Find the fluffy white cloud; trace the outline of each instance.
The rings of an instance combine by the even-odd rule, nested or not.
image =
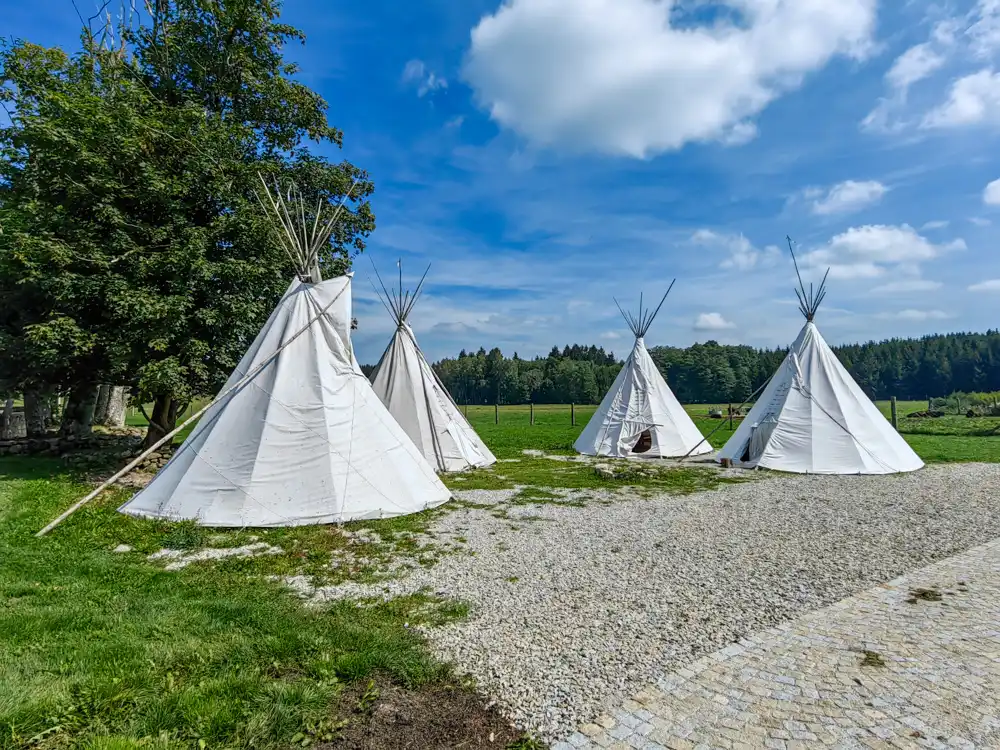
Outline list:
[[[698,316],[694,322],[693,329],[697,331],[716,331],[732,329],[736,327],[734,323],[725,319],[719,312],[711,312],[709,313],[703,313]]]
[[[996,206],[1000,205],[1000,179],[990,181],[984,190],[983,196],[983,200],[986,205]]]
[[[812,207],[813,213],[820,215],[840,214],[851,213],[878,202],[887,191],[886,187],[878,181],[860,181],[848,180],[831,187],[827,193],[813,202]]]
[[[915,279],[911,280],[904,280],[892,282],[874,287],[871,291],[874,293],[906,293],[930,291],[938,289],[942,286],[941,282],[922,279]]]
[[[418,59],[413,59],[406,63],[402,76],[402,82],[416,87],[418,96],[422,97],[437,90],[447,88],[448,84],[446,79],[437,76],[434,72],[429,70],[424,62]]]
[[[969,221],[976,226],[981,227],[986,227],[991,225],[991,221],[989,219],[981,217],[974,217],[969,217]]]
[[[780,249],[772,245],[761,250],[757,248],[742,234],[725,234],[706,229],[699,229],[692,235],[691,241],[696,244],[720,249],[728,253],[728,257],[719,264],[721,268],[743,271],[748,271],[759,266],[770,265],[780,254]]]
[[[898,226],[872,225],[853,227],[832,238],[826,246],[806,254],[804,258],[805,265],[813,267],[830,267],[830,278],[841,279],[875,278],[883,275],[890,267],[894,267],[900,272],[914,275],[919,272],[920,263],[933,259],[946,252],[965,249],[965,242],[960,239],[941,245],[933,244],[907,224]]]
[[[877,0],[720,0],[714,22],[699,25],[683,15],[688,5],[658,0],[506,0],[495,13],[484,16],[473,30],[463,75],[494,120],[536,143],[639,157],[678,148],[691,141],[719,140],[733,145],[751,139],[756,131],[752,118],[783,92],[799,87],[804,76],[825,66],[836,55],[861,57],[871,48]]]
[[[909,124],[918,124],[924,128],[946,128],[987,122],[1000,123],[1000,80],[990,65],[1000,47],[1000,0],[977,0],[967,12],[947,18],[935,25],[927,41],[910,47],[897,58],[885,76],[889,93],[862,122],[863,128],[887,132],[899,131]],[[945,66],[962,69],[962,73],[951,82],[943,103],[910,123],[892,119],[906,103],[909,90],[913,85],[930,77]],[[972,64],[980,70],[969,69]]]
[[[980,282],[969,286],[968,289],[973,292],[1000,292],[1000,279],[993,279]]]
[[[1000,73],[996,73],[989,67],[959,78],[952,83],[946,101],[926,114],[920,126],[926,128],[943,128],[964,126],[985,123],[1000,124]]]

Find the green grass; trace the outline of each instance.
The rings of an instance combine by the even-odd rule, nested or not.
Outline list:
[[[535,425],[530,425],[530,410],[528,406],[502,406],[499,413],[500,425],[495,424],[494,408],[490,406],[467,406],[469,420],[499,458],[519,457],[525,447],[537,448],[553,454],[573,454],[573,443],[595,410],[594,406],[576,406],[576,427],[571,424],[570,406],[566,405],[539,405],[534,407]],[[927,402],[899,401],[897,407],[900,434],[927,463],[958,462],[1000,462],[1000,418],[981,417],[970,419],[963,415],[949,415],[939,418],[912,419],[905,415],[927,409]],[[727,404],[685,405],[687,411],[704,435],[712,434],[709,441],[713,448],[721,448],[733,433],[729,428],[729,420],[708,418],[709,411],[715,409],[726,410]],[[878,406],[888,420],[891,412],[890,401],[878,401]],[[738,428],[740,421],[734,419],[733,428]]]
[[[445,669],[429,657],[421,642],[403,623],[437,623],[466,614],[463,605],[424,595],[383,603],[338,603],[320,610],[308,609],[276,585],[259,578],[248,581],[254,565],[197,565],[168,573],[137,554],[114,554],[109,549],[124,540],[148,551],[167,541],[185,546],[200,546],[207,532],[194,526],[138,523],[113,512],[120,493],[87,508],[46,538],[36,539],[33,532],[87,490],[49,461],[4,459],[0,461],[0,682],[0,748],[134,748],[140,743],[163,747],[287,747],[291,738],[330,719],[343,684],[382,671],[403,684],[414,685],[443,678]],[[317,527],[296,538],[293,529],[269,538],[269,542],[298,540],[307,556],[330,531]]]
[[[32,534],[88,490],[56,460],[0,458],[0,688],[0,749],[183,747],[286,748],[296,735],[318,736],[334,714],[343,685],[380,672],[407,686],[445,678],[445,668],[430,658],[421,640],[404,624],[439,624],[467,615],[466,605],[421,593],[389,602],[336,603],[322,609],[309,609],[267,577],[297,574],[315,577],[318,583],[382,581],[391,563],[405,557],[425,565],[452,551],[427,533],[433,520],[466,502],[400,518],[347,525],[347,532],[367,532],[352,539],[333,526],[227,531],[135,519],[114,512],[129,492],[116,489],[89,505],[47,537],[38,541]],[[577,407],[574,427],[568,406],[538,406],[531,425],[528,407],[502,407],[497,425],[492,407],[469,407],[470,420],[501,461],[492,468],[445,478],[452,489],[523,489],[506,505],[585,504],[588,489],[638,488],[639,494],[686,493],[718,486],[723,480],[712,470],[664,462],[613,462],[614,476],[603,476],[589,463],[523,455],[527,447],[555,455],[572,455],[572,445],[595,408]],[[926,408],[924,403],[899,403],[900,431],[925,461],[1000,461],[1000,420],[949,415],[938,419],[911,419],[906,414]],[[258,540],[283,549],[284,554],[195,564],[172,573],[144,559],[159,548],[234,547]],[[708,418],[709,404],[686,407],[715,448],[731,437],[728,421]],[[116,555],[110,551],[123,542],[136,552]],[[554,488],[578,489],[570,498],[559,497]]]

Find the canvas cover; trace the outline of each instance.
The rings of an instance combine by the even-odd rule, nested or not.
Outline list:
[[[451,496],[434,471],[379,400],[355,360],[350,340],[351,278],[347,276],[312,284],[294,281],[228,381],[224,390],[235,384],[289,340],[332,301],[332,306],[249,382],[213,406],[152,482],[119,510],[130,515],[173,520],[192,519],[207,527],[270,527],[330,523],[404,515],[445,503]]]
[[[386,407],[428,461],[439,471],[450,472],[493,465],[496,459],[466,419],[417,346],[412,329],[404,320],[399,325],[372,378],[373,389]]]
[[[632,351],[607,394],[573,446],[578,452],[585,455],[620,457],[629,456],[645,431],[649,430],[652,446],[641,455],[653,457],[677,457],[708,453],[713,450],[670,389],[650,356],[642,338],[638,336]]]
[[[829,474],[882,474],[915,471],[924,464],[853,379],[824,340],[812,321],[806,323],[782,364],[753,408],[720,452],[718,458],[785,472]],[[764,445],[753,434],[761,429],[771,432]]]

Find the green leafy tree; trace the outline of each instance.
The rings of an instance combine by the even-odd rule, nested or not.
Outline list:
[[[85,33],[83,51],[74,57],[22,43],[6,48],[2,60],[6,99],[13,107],[13,123],[0,134],[4,173],[0,220],[7,224],[0,282],[33,298],[27,319],[0,314],[0,323],[8,332],[29,331],[23,351],[3,358],[37,382],[67,387],[83,402],[97,381],[130,384],[138,404],[153,402],[148,443],[172,428],[189,399],[215,392],[235,365],[289,283],[291,268],[256,201],[261,175],[281,186],[293,180],[308,197],[338,203],[350,192],[350,201],[320,263],[327,276],[345,271],[375,224],[367,199],[373,188],[365,173],[347,162],[331,163],[305,149],[309,141],[340,147],[342,136],[326,119],[326,103],[294,78],[295,68],[282,60],[281,46],[303,37],[293,28],[278,22],[278,4],[256,0],[233,0],[224,4],[194,0],[163,1],[155,4],[150,22],[133,30],[120,30],[123,46],[111,51]]]

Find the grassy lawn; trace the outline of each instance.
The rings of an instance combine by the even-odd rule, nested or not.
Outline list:
[[[387,605],[339,603],[311,611],[261,575],[295,563],[296,555],[274,556],[277,567],[267,570],[254,560],[217,565],[196,565],[170,573],[135,555],[110,552],[122,540],[148,551],[163,545],[199,546],[208,536],[199,528],[130,520],[114,512],[121,491],[88,508],[47,538],[36,540],[32,533],[87,489],[50,461],[4,459],[0,461],[0,659],[0,748],[288,747],[295,736],[298,744],[330,735],[346,684],[378,673],[409,687],[446,679],[445,669],[428,656],[419,638],[403,623],[436,622],[464,614],[463,607],[419,595]],[[300,548],[306,568],[310,555],[328,560],[333,530],[315,528],[277,532],[267,542]],[[399,519],[405,525],[420,525],[412,519]]]
[[[397,519],[331,527],[218,532],[192,525],[137,520],[114,511],[129,492],[119,488],[81,511],[51,535],[38,541],[32,534],[88,489],[56,460],[0,458],[0,714],[0,748],[210,748],[278,748],[307,745],[335,735],[338,720],[359,701],[357,687],[373,676],[408,688],[452,684],[448,669],[430,658],[408,623],[440,624],[466,614],[465,604],[420,594],[387,604],[372,601],[307,608],[268,577],[302,573],[326,584],[344,581],[375,582],[391,574],[388,563],[405,559],[420,565],[433,564],[442,554],[457,554],[428,535],[429,524],[448,507]],[[524,455],[525,447],[566,455],[596,407],[577,407],[574,427],[568,406],[537,406],[533,425],[528,406],[501,407],[499,424],[494,423],[494,407],[469,407],[468,417],[501,461],[492,469],[446,478],[452,489],[500,489],[525,486],[513,504],[553,503],[552,487],[585,490],[635,486],[657,492],[685,493],[719,485],[723,480],[709,470],[661,463],[641,474],[599,475],[590,464]],[[926,461],[1000,461],[1000,419],[969,419],[958,415],[916,420],[904,416],[926,405],[900,403],[900,431]],[[261,542],[282,549],[281,554],[198,563],[173,572],[144,558],[158,549],[230,548]],[[728,421],[708,418],[709,405],[686,407],[715,448],[731,437]],[[111,551],[122,542],[135,549],[128,554]],[[340,554],[350,564],[329,565]]]

